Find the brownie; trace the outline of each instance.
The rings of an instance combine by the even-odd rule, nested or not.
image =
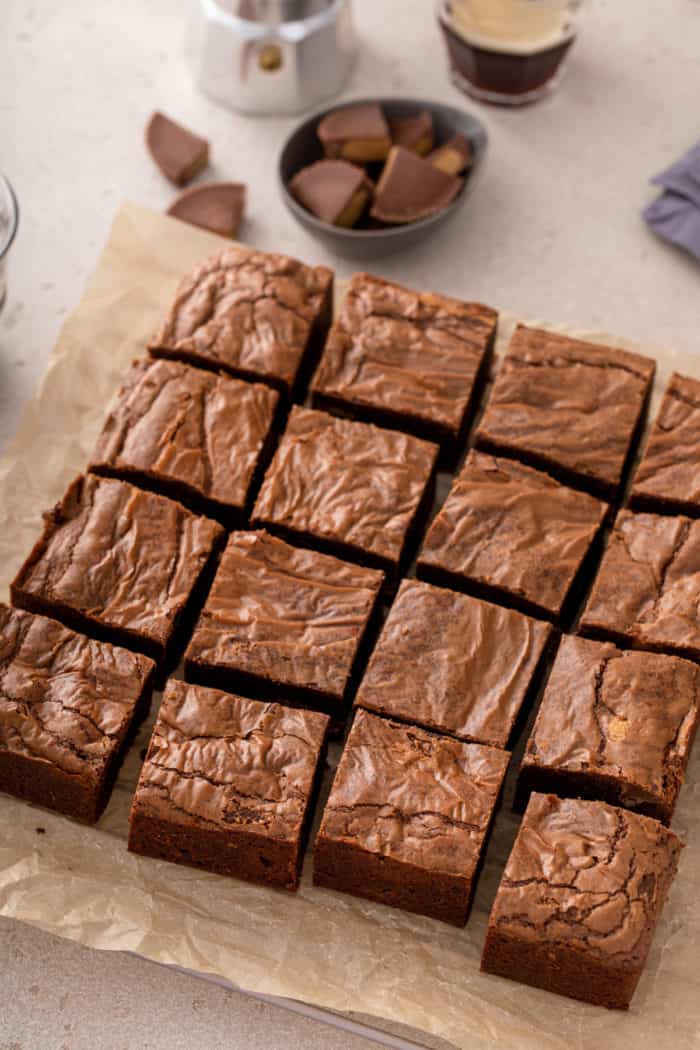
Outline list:
[[[339,717],[344,716],[352,674],[384,578],[381,572],[352,565],[327,555],[295,547],[263,532],[235,532],[230,536],[210,592],[186,652],[185,669],[186,679],[265,699],[273,699],[318,708]]]
[[[432,501],[438,447],[414,437],[368,424],[337,418],[320,411],[293,406],[288,425],[270,465],[253,510],[252,523],[301,543],[385,571],[391,580],[407,562],[420,535]]]
[[[133,852],[289,890],[296,890],[314,797],[323,763],[328,718],[321,714],[243,698],[170,679],[167,685],[133,801],[130,817],[129,849]]]
[[[700,661],[700,522],[684,517],[673,517],[621,511],[616,520],[597,577],[580,621],[580,633],[592,637],[609,639],[621,645],[672,653]]]
[[[314,848],[314,884],[462,926],[466,924],[485,846],[510,756],[508,752],[429,733],[358,711],[344,748]]]
[[[438,443],[449,460],[453,459],[464,441],[489,366],[498,315],[492,308],[428,293],[418,293],[364,272],[353,276],[339,318],[334,322],[312,385],[314,406],[401,430]]]
[[[10,586],[14,605],[54,617],[71,627],[101,639],[141,651],[163,665],[169,665],[177,654],[179,636],[188,629],[209,578],[224,531],[216,522],[195,515],[176,502],[139,489],[121,481],[88,475],[75,478],[61,501],[45,517],[43,533]]]
[[[574,796],[606,801],[670,823],[684,777],[699,718],[700,668],[689,661],[659,654],[618,649],[612,644],[568,635],[562,639],[524,755],[518,779],[516,807],[521,807],[530,791],[550,791],[562,796]]]
[[[700,380],[673,373],[665,392],[642,459],[634,477],[630,497],[630,505],[635,509],[663,513],[674,513],[700,517]]]
[[[560,799],[551,795],[536,794],[532,797],[508,861],[489,919],[481,966],[484,971],[596,1005],[627,1010],[643,970],[665,899],[676,873],[683,843],[677,836],[655,820],[598,802]]]
[[[184,277],[162,326],[148,346],[152,355],[177,359],[208,369],[227,372],[245,379],[259,380],[277,388],[286,395],[300,393],[316,363],[332,318],[333,272],[325,267],[310,267],[290,257],[255,251],[238,245],[227,248]]]
[[[551,625],[506,608],[409,578],[402,582],[356,696],[356,705],[383,715],[456,736],[461,739],[505,748],[511,739],[519,715],[524,713],[539,682],[553,633]]]
[[[607,505],[587,494],[567,488],[551,476],[515,461],[471,450],[443,506],[432,523],[418,557],[417,574],[421,579],[476,594],[551,620],[569,619],[580,597],[581,584],[588,573],[596,551],[595,542],[608,511]]]
[[[130,734],[149,709],[155,665],[148,657],[73,632],[56,621],[0,604],[0,790],[89,824],[97,821],[106,805]]]
[[[101,475],[120,478],[178,500],[198,512],[206,514],[233,526],[243,524],[252,504],[252,498],[272,452],[273,426],[279,395],[264,384],[253,384],[193,368],[179,362],[153,359],[134,362],[114,408],[107,418],[93,454],[90,470]]]
[[[562,481],[610,501],[617,496],[640,435],[656,367],[654,361],[635,353],[579,341],[554,333],[520,325],[516,328],[476,434],[477,446],[485,451],[507,455],[552,473]]]

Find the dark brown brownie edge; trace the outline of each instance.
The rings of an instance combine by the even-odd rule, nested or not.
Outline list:
[[[656,643],[640,639],[632,629],[629,633],[621,633],[600,625],[590,624],[580,624],[577,633],[583,637],[602,642],[611,642],[621,649],[644,651],[681,657],[700,664],[700,648],[684,646],[675,646],[669,643]]]
[[[670,516],[685,516],[693,518],[700,518],[700,504],[681,500],[662,497],[657,497],[645,494],[637,493],[632,489],[628,502],[628,507],[635,511]]]

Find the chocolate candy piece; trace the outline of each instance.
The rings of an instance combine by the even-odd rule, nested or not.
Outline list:
[[[417,221],[441,211],[454,200],[463,183],[461,178],[448,175],[434,166],[427,160],[400,146],[393,146],[376,188],[374,203],[370,213],[372,217],[388,224],[399,224]]]
[[[472,151],[470,141],[464,136],[458,134],[430,153],[427,158],[434,166],[449,175],[457,176],[470,167],[472,162]]]
[[[146,144],[155,162],[165,176],[176,185],[183,186],[208,165],[209,159],[209,145],[207,141],[186,129],[161,113],[155,112],[151,118],[146,130]]]
[[[343,227],[353,227],[364,211],[371,197],[373,186],[361,168],[342,160],[322,160],[304,168],[293,177],[289,184],[290,191],[302,205],[324,222]]]
[[[180,194],[167,210],[167,214],[193,225],[228,238],[235,238],[244,212],[246,189],[243,184],[228,182],[219,182],[193,187]]]
[[[388,125],[379,104],[369,103],[349,107],[329,113],[318,125],[317,133],[328,158],[340,158],[361,163],[385,160],[391,147],[391,138]]]
[[[412,116],[388,121],[392,139],[394,145],[400,145],[422,156],[427,155],[432,150],[434,141],[433,116],[427,111],[422,111]]]

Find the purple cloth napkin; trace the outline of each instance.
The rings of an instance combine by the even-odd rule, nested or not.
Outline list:
[[[644,218],[655,233],[687,251],[700,260],[700,142],[680,159],[651,181],[662,188],[664,192],[643,211]]]

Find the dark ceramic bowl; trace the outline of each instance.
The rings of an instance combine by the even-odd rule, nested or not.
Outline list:
[[[482,165],[487,143],[487,134],[484,126],[476,117],[450,106],[417,99],[393,98],[354,99],[326,108],[299,124],[285,142],[279,158],[278,173],[282,195],[287,208],[305,228],[339,254],[350,258],[370,261],[410,247],[434,232],[447,222],[455,220],[455,214],[464,203]],[[378,102],[389,119],[406,117],[420,110],[429,110],[433,117],[436,145],[441,144],[456,134],[464,134],[472,145],[473,165],[466,174],[464,184],[454,201],[439,213],[413,223],[377,229],[367,228],[349,229],[337,227],[321,221],[303,207],[290,193],[287,183],[302,168],[324,157],[316,132],[319,121],[328,113],[360,102]]]

